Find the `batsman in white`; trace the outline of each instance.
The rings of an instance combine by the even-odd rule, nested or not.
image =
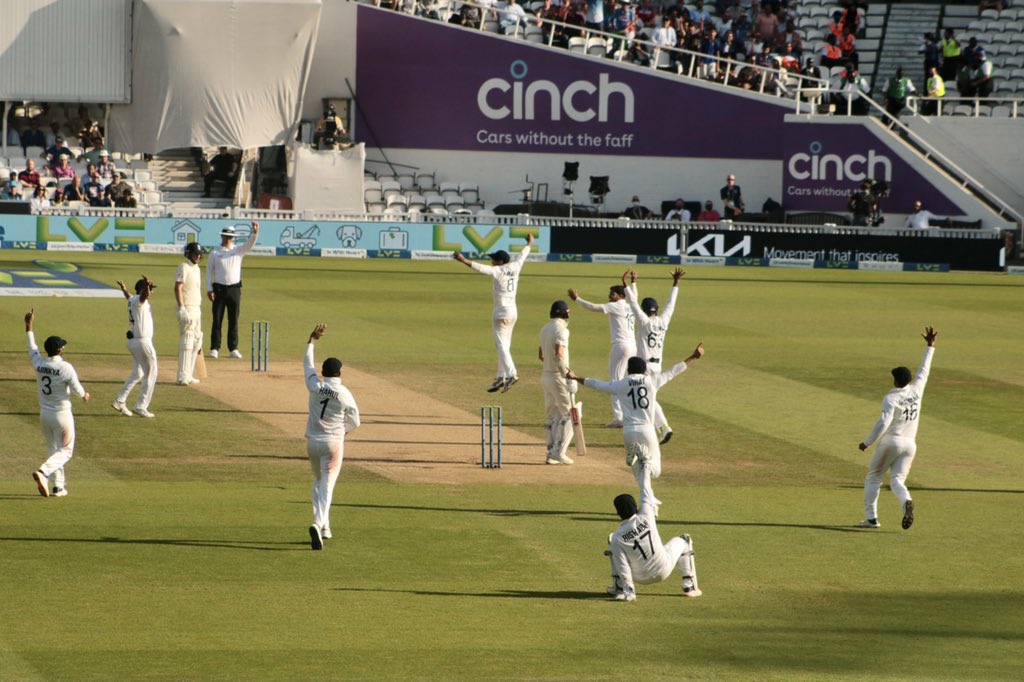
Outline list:
[[[622,405],[624,416],[623,434],[627,466],[630,466],[642,492],[644,476],[659,478],[661,473],[661,457],[659,441],[654,424],[654,416],[657,393],[660,388],[687,369],[690,365],[704,356],[703,344],[698,344],[692,354],[683,361],[662,372],[651,373],[643,359],[635,356],[627,360],[627,377],[610,382],[579,376],[570,369],[566,375],[568,379],[577,381],[583,385],[618,397]],[[660,502],[651,500],[656,510]]]
[[[64,466],[72,458],[75,442],[75,427],[70,398],[72,392],[87,402],[91,396],[82,386],[72,365],[63,359],[63,349],[68,342],[58,336],[49,336],[44,343],[47,359],[41,358],[33,333],[34,307],[24,318],[30,360],[36,373],[41,427],[47,443],[49,457],[32,475],[40,494],[45,497],[50,497],[49,478],[53,478],[52,495],[58,497],[67,496],[67,491]]]
[[[627,360],[637,354],[635,332],[635,318],[633,312],[625,299],[625,288],[620,285],[610,287],[608,298],[609,302],[605,304],[595,304],[587,301],[580,297],[576,289],[569,289],[568,294],[572,300],[578,302],[584,309],[594,312],[600,312],[608,316],[611,335],[611,348],[609,358],[609,376],[612,381],[625,377]],[[613,394],[611,398],[612,420],[605,426],[609,428],[623,428],[623,411],[618,397]]]
[[[557,300],[550,307],[550,320],[541,330],[538,356],[543,364],[541,382],[544,392],[545,407],[547,416],[546,423],[547,464],[574,464],[573,460],[566,453],[573,436],[572,412],[577,388],[576,382],[566,377],[569,367],[569,335],[568,322],[571,312],[565,301]]]
[[[311,332],[306,349],[304,363],[305,381],[309,394],[308,408],[309,412],[306,431],[307,451],[314,478],[311,491],[314,521],[309,528],[312,550],[322,550],[323,541],[332,537],[329,514],[335,485],[343,463],[345,434],[359,428],[360,422],[359,410],[351,393],[340,381],[342,361],[335,357],[328,357],[321,366],[322,378],[318,377],[314,364],[314,345],[325,333],[327,325],[319,324]]]
[[[198,264],[202,257],[202,247],[196,242],[189,242],[184,249],[185,260],[179,264],[175,277],[174,293],[178,308],[179,334],[177,385],[199,384],[199,380],[194,377],[194,373],[197,356],[202,350],[201,311],[202,300],[201,285],[201,272]]]
[[[153,318],[149,300],[155,285],[144,275],[135,284],[135,296],[129,293],[124,282],[118,279],[117,283],[128,302],[128,316],[130,328],[127,334],[127,345],[133,359],[132,371],[121,390],[112,403],[113,409],[129,417],[133,414],[150,419],[156,415],[148,411],[152,398],[157,379],[157,355],[152,341],[153,331]],[[141,382],[142,386],[133,408],[129,410],[126,405],[126,401],[133,388]]]
[[[903,512],[902,529],[909,529],[914,521],[914,503],[905,484],[916,452],[916,440],[924,389],[928,378],[938,332],[929,325],[922,335],[927,345],[924,356],[915,376],[911,377],[909,368],[902,366],[891,370],[895,386],[883,397],[881,414],[867,438],[858,445],[863,452],[877,440],[878,444],[868,467],[864,490],[865,519],[858,526],[865,528],[878,528],[877,501],[886,470],[890,472],[890,489],[901,503]]]
[[[635,584],[649,584],[665,581],[677,567],[682,577],[682,593],[684,597],[699,597],[702,593],[698,586],[693,543],[689,534],[683,534],[663,544],[656,524],[654,497],[649,474],[646,469],[641,481],[639,509],[633,495],[623,494],[616,497],[613,504],[622,522],[608,540],[609,548],[604,554],[610,556],[613,584],[606,589],[617,600],[631,602],[636,600]]]
[[[676,304],[679,280],[686,274],[681,268],[676,268],[672,274],[673,283],[668,301],[659,315],[659,307],[655,298],[647,297],[638,303],[638,294],[636,284],[638,277],[635,269],[623,274],[627,302],[635,314],[636,322],[638,356],[645,360],[649,373],[660,373],[665,344],[665,338]],[[671,439],[672,432],[660,403],[655,402],[655,427],[660,438],[660,443],[665,444]],[[631,280],[627,286],[627,275]]]
[[[527,243],[513,262],[506,251],[499,250],[489,254],[491,265],[487,266],[469,260],[459,251],[452,252],[454,259],[477,272],[490,276],[493,280],[493,305],[492,328],[494,340],[498,355],[498,368],[496,377],[487,392],[507,391],[519,380],[517,370],[511,354],[512,335],[517,319],[516,297],[520,272],[529,254],[534,239],[531,233],[527,238]]]

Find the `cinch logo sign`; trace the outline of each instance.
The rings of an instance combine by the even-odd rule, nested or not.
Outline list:
[[[633,123],[635,104],[633,90],[624,83],[611,81],[607,73],[600,74],[597,84],[584,80],[573,81],[563,89],[550,80],[525,81],[529,68],[524,60],[514,60],[510,67],[511,81],[501,78],[490,78],[481,85],[477,94],[477,102],[480,112],[492,120],[502,120],[510,117],[515,120],[536,120],[540,108],[544,111],[550,110],[550,121],[561,121],[563,115],[576,122],[588,122],[595,119],[599,122],[608,122],[614,96],[617,100],[616,114],[621,112],[623,123]]]
[[[823,146],[821,142],[815,141],[809,145],[809,153],[795,153],[788,159],[787,170],[794,180],[808,180],[861,181],[868,179],[884,179],[887,183],[892,181],[892,163],[888,157],[877,153],[873,148],[869,150],[867,156],[854,154],[844,158],[836,154],[822,154]]]

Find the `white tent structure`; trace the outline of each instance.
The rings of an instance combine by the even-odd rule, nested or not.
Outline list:
[[[112,147],[155,153],[169,148],[226,146],[244,149],[289,143],[295,136],[320,20],[322,0],[136,0],[134,17],[131,104],[112,106],[108,136]]]

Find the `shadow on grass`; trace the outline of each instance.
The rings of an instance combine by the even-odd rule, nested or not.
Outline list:
[[[160,539],[128,539],[110,536],[95,538],[64,538],[42,537],[0,537],[0,542],[36,542],[50,544],[58,543],[75,544],[81,543],[92,544],[171,546],[228,549],[251,551],[298,551],[302,549],[309,550],[309,541],[281,542],[252,542],[229,540],[182,540]]]
[[[487,592],[457,592],[451,591],[383,589],[337,587],[332,590],[342,592],[364,592],[402,594],[426,596],[490,598],[552,599],[591,601],[616,601],[606,593],[587,591],[542,591],[520,590],[503,590]],[[679,598],[679,595],[663,594],[645,594],[643,598],[654,597]]]
[[[988,493],[1011,494],[1024,494],[1024,489],[982,489],[960,488],[948,488],[920,486],[912,485],[910,491],[929,492],[944,492],[967,493]],[[851,489],[862,490],[864,485],[839,485],[838,488],[843,489]],[[888,491],[888,485],[883,488]]]

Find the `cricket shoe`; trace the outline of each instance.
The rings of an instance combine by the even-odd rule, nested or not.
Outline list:
[[[881,524],[878,522],[877,518],[873,519],[866,519],[862,521],[858,525],[858,527],[863,528],[879,528]]]
[[[662,427],[663,431],[662,432],[661,439],[659,440],[659,444],[664,444],[668,443],[671,439],[673,434],[673,430],[667,426]]]
[[[634,602],[636,599],[635,589],[630,587],[626,587],[621,591],[615,594],[615,600],[620,601],[630,602]]]
[[[327,540],[332,538],[332,533],[330,528],[325,526],[321,530],[321,536],[322,540]]]
[[[38,470],[33,472],[32,476],[36,484],[40,494],[45,497],[49,497],[50,495],[48,484],[48,478],[42,471]]]
[[[190,378],[188,381],[189,386],[190,385],[195,385],[201,383],[199,379],[194,378]]]
[[[230,352],[230,358],[237,359],[242,359],[243,356],[239,350],[235,349]]]
[[[309,528],[309,533],[311,541],[311,548],[314,550],[322,550],[323,546],[323,542],[320,530],[316,524],[312,524]]]
[[[648,455],[646,447],[640,443],[632,443],[626,453],[626,460],[627,466],[632,467],[635,465],[641,467],[645,466],[648,460]]]
[[[505,382],[504,378],[498,377],[500,378],[496,378],[487,390],[488,393],[493,393],[499,391],[504,386]]]
[[[546,460],[546,464],[556,465],[560,464],[564,464],[569,465],[574,464],[574,460],[567,455],[563,454],[557,457],[549,455]]]
[[[501,390],[502,393],[507,392],[513,385],[519,381],[519,376],[514,376],[512,377],[508,377],[504,379],[503,384]]]
[[[68,495],[68,492],[66,488],[57,487],[55,486],[52,490],[51,496],[56,497],[63,497]]]
[[[115,400],[111,405],[112,408],[120,413],[125,416],[132,417],[132,411],[126,406],[124,402],[120,402]]]
[[[219,351],[215,349],[214,349],[210,351],[210,357],[214,359],[218,359],[219,357]]]
[[[145,409],[141,408],[134,408],[130,411],[136,415],[141,417],[148,418],[154,418],[155,414],[152,413]]]
[[[689,598],[694,598],[702,596],[702,591],[697,587],[692,578],[688,577],[683,577],[683,596]]]
[[[904,506],[904,513],[902,521],[902,529],[908,529],[912,526],[914,519],[914,504],[912,500],[908,500]]]
[[[617,429],[619,428],[623,428],[623,422],[620,420],[613,420],[604,426],[607,428],[613,428]]]

